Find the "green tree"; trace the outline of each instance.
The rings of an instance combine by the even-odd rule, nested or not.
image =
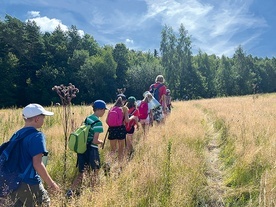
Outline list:
[[[91,56],[87,58],[84,64],[80,69],[79,74],[82,78],[79,83],[81,89],[79,95],[84,102],[90,103],[94,100],[99,99],[104,99],[107,101],[111,101],[115,96],[115,92],[116,84],[115,86],[116,69],[117,65],[113,58],[112,53],[112,48],[106,48],[101,51],[101,56]],[[114,90],[114,95],[112,94]]]
[[[216,74],[215,81],[216,91],[218,96],[225,96],[234,95],[233,89],[234,87],[234,82],[232,68],[231,59],[223,55],[221,58],[221,60],[219,62],[218,70]]]
[[[166,25],[165,25],[161,33],[161,38],[160,49],[162,60],[162,66],[164,67],[165,75],[166,82],[168,83],[170,88],[173,93],[173,95],[178,97],[180,96],[179,92],[180,78],[180,69],[178,63],[178,58],[176,49],[177,39],[172,28]]]
[[[199,73],[200,79],[201,85],[200,83],[201,88],[199,88],[199,92],[201,97],[205,98],[209,98],[214,96],[215,95],[214,78],[216,73],[217,67],[217,61],[218,63],[216,56],[209,56],[205,53],[203,53],[200,49],[198,55],[193,58],[195,70]]]
[[[251,69],[249,65],[249,61],[246,55],[241,46],[239,46],[236,50],[233,57],[233,66],[235,85],[235,95],[244,95],[252,93],[252,84],[254,83],[253,79],[253,75]]]
[[[82,39],[81,47],[83,50],[87,50],[89,52],[89,56],[92,56],[97,54],[100,49],[100,47],[96,41],[95,41],[93,37],[88,34],[85,34],[83,38]]]
[[[116,73],[116,80],[117,86],[118,88],[122,88],[126,86],[126,74],[129,67],[129,61],[128,50],[124,44],[122,43],[118,43],[120,44],[116,44],[114,49],[113,52],[113,57],[114,59],[117,64]]]
[[[140,65],[135,65],[131,67],[128,71],[127,76],[128,82],[126,94],[128,96],[132,95],[139,99],[143,99],[142,95],[145,91],[149,90],[149,87],[158,74],[163,74],[164,71],[162,66],[159,60],[155,58],[155,60],[144,62]]]

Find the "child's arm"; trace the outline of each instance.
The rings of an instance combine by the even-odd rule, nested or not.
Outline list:
[[[150,121],[150,125],[153,126],[153,112],[151,108],[149,115]]]
[[[139,129],[139,122],[138,121],[139,119],[136,115],[135,117],[134,121],[135,119],[135,124],[134,125],[138,126],[136,127],[138,131]]]
[[[99,135],[100,133],[99,132],[95,132],[94,135],[93,140],[93,144],[98,144],[96,145],[101,144],[104,142],[101,140],[99,140]]]
[[[131,120],[133,120],[135,117],[133,115],[130,117],[129,118],[128,109],[124,107],[122,108],[124,115],[124,122],[127,123]]]
[[[49,190],[54,191],[59,191],[59,187],[52,179],[48,173],[42,161],[42,159],[43,153],[36,155],[32,158],[33,166],[35,170],[40,176],[45,183],[46,181],[47,187],[48,185]]]

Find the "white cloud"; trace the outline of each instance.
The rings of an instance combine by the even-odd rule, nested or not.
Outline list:
[[[157,18],[161,19],[163,25],[171,26],[177,33],[181,23],[182,23],[188,31],[188,34],[192,36],[193,45],[198,49],[200,49],[208,54],[227,55],[233,54],[236,47],[240,44],[246,44],[249,46],[256,43],[256,39],[262,34],[258,31],[267,26],[265,20],[255,16],[249,12],[249,7],[252,0],[238,1],[223,1],[217,4],[204,4],[197,0],[173,0],[169,1],[163,0],[158,1],[145,0],[148,7],[148,14],[144,17],[148,19]],[[242,37],[241,33],[249,30],[253,30],[250,34]]]
[[[40,12],[38,11],[28,11],[28,15],[31,17],[39,17],[40,16]]]
[[[130,39],[126,39],[125,42],[128,43],[133,44],[134,42],[134,40]]]
[[[68,27],[62,23],[62,21],[58,19],[54,18],[50,19],[50,18],[45,16],[43,17],[40,16],[40,12],[38,11],[29,11],[28,14],[29,15],[34,18],[30,18],[27,20],[25,21],[29,21],[28,20],[36,22],[36,23],[40,28],[41,32],[53,32],[58,26],[64,31],[68,31]],[[78,30],[78,33],[81,37],[84,36],[84,31],[82,30]]]

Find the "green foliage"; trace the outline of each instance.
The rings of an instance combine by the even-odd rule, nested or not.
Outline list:
[[[227,185],[233,187],[239,187],[248,185],[259,186],[260,181],[261,177],[262,174],[267,167],[265,163],[261,161],[256,158],[252,163],[244,163],[238,162],[233,169],[230,176],[227,181]]]
[[[50,91],[50,85],[66,84],[72,82],[76,83],[81,92],[74,102],[78,104],[83,103],[90,103],[94,100],[100,98],[112,102],[116,96],[117,88],[127,88],[126,94],[140,97],[153,81],[158,74],[165,75],[166,84],[171,90],[174,99],[186,99],[209,98],[219,96],[228,96],[272,92],[276,92],[276,59],[258,58],[246,54],[240,45],[232,58],[223,56],[219,58],[214,55],[208,55],[201,51],[196,55],[192,57],[192,44],[191,37],[182,23],[177,34],[173,31],[172,27],[165,25],[161,33],[160,57],[156,49],[152,52],[129,50],[123,43],[119,43],[114,46],[100,46],[94,38],[88,34],[80,36],[75,25],[67,31],[63,31],[59,25],[53,32],[42,33],[34,21],[23,22],[8,15],[0,22],[0,76],[5,77],[0,83],[0,107],[23,106],[31,102],[39,102],[43,105],[49,105],[53,102],[57,102],[57,98]]]

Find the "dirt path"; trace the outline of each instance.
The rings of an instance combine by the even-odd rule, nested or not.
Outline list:
[[[230,190],[225,186],[224,181],[224,179],[225,173],[222,167],[222,164],[219,159],[219,156],[221,148],[221,143],[220,138],[221,134],[220,132],[215,130],[214,125],[214,121],[209,118],[207,118],[207,131],[208,129],[207,136],[209,140],[209,141],[205,151],[206,162],[207,166],[207,173],[206,171],[207,180],[209,195],[210,195],[208,204],[205,206],[212,207],[224,207],[225,205],[224,201],[224,197],[227,193]]]

